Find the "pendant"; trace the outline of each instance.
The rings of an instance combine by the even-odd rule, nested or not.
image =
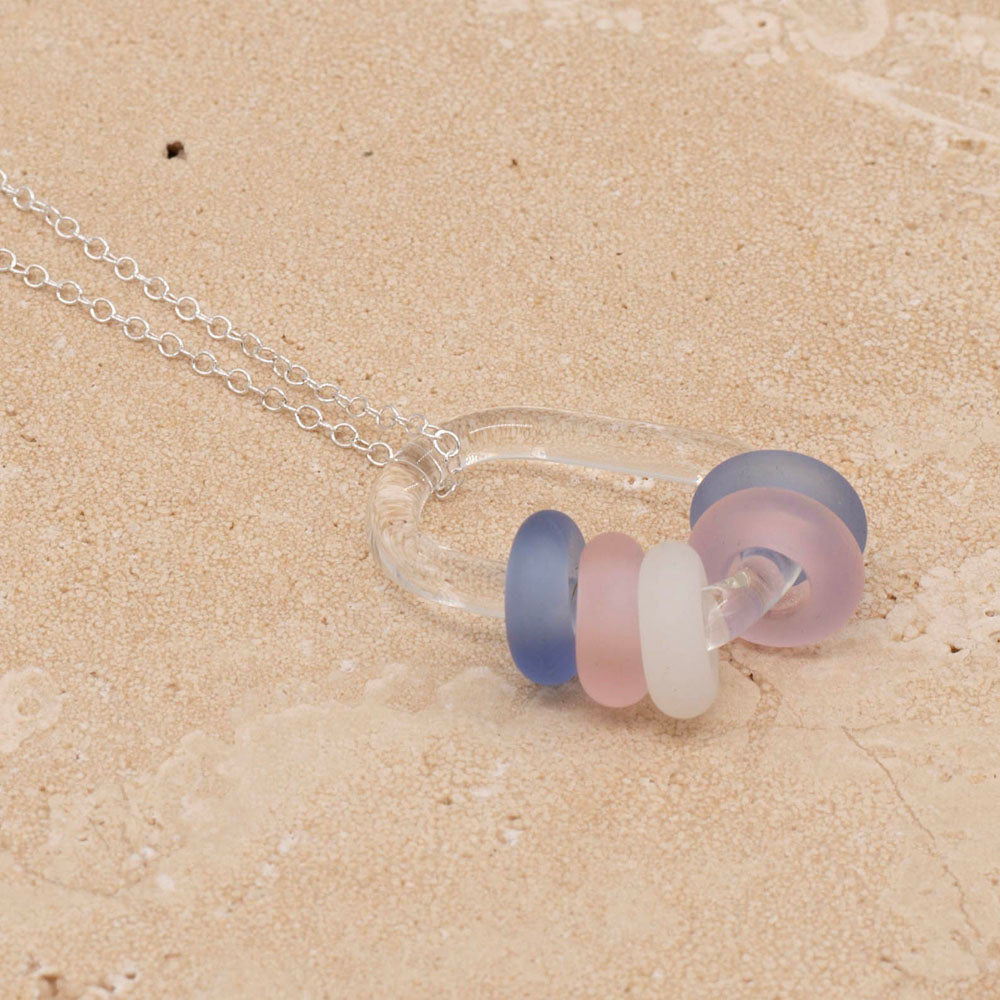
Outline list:
[[[393,581],[424,599],[505,620],[508,643],[516,666],[532,681],[555,686],[578,676],[587,695],[610,708],[633,704],[648,694],[664,714],[687,719],[708,710],[719,689],[718,647],[738,637],[771,647],[805,645],[821,641],[848,622],[863,593],[867,519],[860,498],[842,474],[814,458],[789,451],[753,451],[725,436],[644,422],[543,408],[509,407],[474,412],[441,425],[459,438],[462,470],[491,461],[546,461],[683,484],[693,489],[688,541],[663,541],[645,553],[631,537],[614,531],[585,542],[573,520],[559,511],[538,510],[518,528],[506,563],[445,546],[420,528],[422,508],[453,472],[432,440],[413,437],[378,475],[368,507],[369,540],[375,559]]]

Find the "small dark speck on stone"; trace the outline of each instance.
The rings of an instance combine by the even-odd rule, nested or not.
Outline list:
[[[369,150],[363,153],[363,156],[367,157],[371,157],[373,155],[373,151]]]
[[[167,143],[166,148],[166,156],[168,159],[179,158],[186,158],[184,143],[178,140]]]
[[[510,163],[511,168],[515,168],[519,166],[517,158],[512,157]]]

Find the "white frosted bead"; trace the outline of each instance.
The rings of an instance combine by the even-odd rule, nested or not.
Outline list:
[[[654,703],[664,714],[677,718],[690,718],[706,712],[719,692],[718,652],[706,649],[705,602],[713,599],[702,592],[707,583],[705,570],[699,554],[686,543],[665,540],[645,553],[640,569],[638,594],[640,638],[643,667],[649,693]]]

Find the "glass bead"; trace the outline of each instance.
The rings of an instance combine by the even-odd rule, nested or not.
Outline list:
[[[692,529],[690,544],[700,554],[709,579],[721,579],[743,560],[748,551],[773,550],[799,566],[808,578],[741,635],[750,641],[769,646],[796,646],[818,642],[843,626],[850,619],[863,593],[864,573],[863,557],[856,539],[844,521],[819,501],[794,490],[761,487],[739,490],[721,498],[703,512]]]
[[[508,644],[517,668],[529,679],[542,685],[556,685],[566,682],[576,675],[575,630],[578,567],[584,546],[583,536],[573,520],[563,513],[552,510],[542,510],[531,515],[523,522],[515,536],[507,563],[505,586],[505,621]]]
[[[583,549],[578,572],[576,643],[577,672],[582,686],[590,698],[607,707],[624,707],[636,703],[646,695],[647,687],[642,665],[638,610],[638,576],[643,557],[643,549],[633,538],[621,533],[604,533],[590,540]]]

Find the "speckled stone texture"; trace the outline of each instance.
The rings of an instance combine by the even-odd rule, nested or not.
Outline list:
[[[836,466],[858,485],[872,519],[864,603],[845,631],[809,650],[769,651],[738,643],[722,651],[720,699],[706,718],[671,724],[646,702],[618,713],[591,705],[576,685],[545,692],[520,679],[506,654],[502,623],[424,605],[382,579],[367,552],[362,521],[372,471],[363,462],[18,282],[0,275],[0,989],[5,998],[350,998],[377,997],[992,998],[1000,994],[1000,357],[997,222],[1000,194],[1000,19],[986,0],[818,0],[669,4],[566,0],[334,3],[0,2],[0,166],[169,281],[345,387],[443,419],[487,404],[546,404],[731,431],[755,447],[800,449]],[[683,491],[608,475],[508,468],[475,474],[430,516],[441,536],[499,557],[531,509],[566,509],[587,534],[624,530],[646,545],[687,534]],[[180,322],[3,200],[0,242],[169,329]]]

